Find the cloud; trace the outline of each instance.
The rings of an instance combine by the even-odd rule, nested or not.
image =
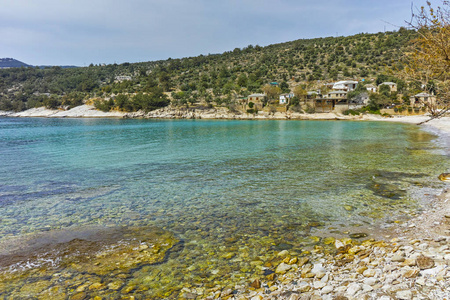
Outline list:
[[[385,25],[389,31],[396,28],[383,21],[401,25],[410,17],[410,2],[405,0],[397,1],[389,1],[325,0],[313,2],[304,0],[283,0],[279,1],[255,0],[193,0],[189,1],[181,0],[130,0],[126,1],[110,0],[67,0],[63,1],[47,0],[14,0],[3,3],[0,12],[0,33],[9,39],[0,45],[0,53],[8,52],[9,56],[16,57],[14,52],[21,53],[25,56],[24,60],[32,59],[38,61],[24,61],[33,64],[75,64],[123,61],[144,61],[222,52],[251,44],[264,45],[298,39],[339,35],[348,35],[364,32],[373,32],[382,31]]]

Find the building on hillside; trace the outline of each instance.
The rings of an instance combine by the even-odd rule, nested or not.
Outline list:
[[[321,92],[320,90],[316,90],[314,91],[308,91],[307,94],[307,99],[314,99],[318,97],[322,97]]]
[[[281,94],[279,97],[279,104],[285,104],[289,103],[290,99],[294,97],[294,93],[293,92],[289,92],[291,93]]]
[[[348,109],[347,91],[341,90],[332,90],[322,97],[314,99],[314,105],[316,112],[321,112],[342,111]]]
[[[366,90],[369,92],[376,93],[377,91],[377,87],[375,85],[369,84],[365,86]]]
[[[340,99],[338,100],[345,99],[346,101],[347,97],[347,91],[343,90],[331,90],[333,91],[329,91],[326,95],[323,95],[324,98],[331,99]]]
[[[410,97],[410,106],[415,107],[422,107],[426,105],[432,105],[432,106],[436,105],[436,97],[433,95],[425,92],[421,92],[423,93],[420,93]]]
[[[355,89],[358,83],[358,81],[353,81],[350,80],[346,81],[339,81],[333,84],[332,90],[338,90],[351,91]]]
[[[390,88],[390,92],[397,92],[397,84],[393,82],[384,82],[378,85],[378,87],[379,89],[381,85],[388,85]]]
[[[249,102],[263,102],[266,97],[266,95],[264,94],[259,94],[255,93],[257,94],[252,94],[247,97]]]
[[[120,76],[116,76],[115,79],[117,82],[128,81],[132,79],[131,76],[127,76],[119,75]]]

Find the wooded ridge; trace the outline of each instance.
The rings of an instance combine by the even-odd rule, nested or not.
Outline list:
[[[0,69],[0,110],[10,110],[19,111],[34,107],[45,106],[49,108],[63,107],[68,108],[80,105],[88,101],[94,101],[103,110],[113,109],[127,111],[142,110],[150,110],[170,104],[174,106],[189,105],[229,106],[240,97],[245,97],[253,93],[261,93],[265,85],[276,82],[283,92],[289,92],[299,85],[308,90],[326,82],[349,79],[356,80],[375,80],[377,76],[403,69],[402,57],[405,50],[417,35],[416,31],[401,28],[397,31],[372,34],[361,34],[345,37],[332,37],[298,40],[264,47],[250,45],[242,49],[238,48],[219,54],[202,55],[195,57],[144,62],[103,65],[66,69],[59,67],[48,67],[43,69],[36,67],[27,67]]]

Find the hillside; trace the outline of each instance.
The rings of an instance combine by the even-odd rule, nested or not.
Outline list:
[[[29,67],[31,65],[28,65],[22,62],[12,58],[0,58],[0,69],[11,68],[25,67]]]
[[[289,91],[299,84],[308,89],[314,87],[318,82],[348,79],[374,79],[377,75],[385,73],[387,69],[402,69],[401,59],[403,50],[415,36],[415,32],[403,28],[398,31],[373,34],[361,34],[345,37],[333,37],[299,40],[263,47],[250,45],[242,49],[237,48],[221,54],[202,55],[195,57],[138,63],[113,64],[104,66],[92,65],[83,68],[65,69],[57,66],[43,69],[33,68],[0,69],[0,110],[19,110],[40,106],[55,107],[61,105],[73,107],[90,98],[107,99],[123,93],[122,104],[110,100],[104,109],[114,108],[124,110],[138,109],[139,105],[127,105],[131,93],[141,93],[153,95],[159,101],[164,100],[163,106],[169,99],[173,105],[192,105],[200,103],[218,106],[230,106],[239,97],[262,91],[263,86],[271,82],[278,82],[283,91]],[[151,105],[148,109],[155,109]]]

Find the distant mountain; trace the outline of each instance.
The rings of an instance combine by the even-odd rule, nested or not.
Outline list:
[[[36,66],[29,65],[15,59],[11,58],[0,58],[0,69],[14,68],[21,67],[34,67]],[[71,68],[79,68],[76,66],[69,65],[65,66],[58,66],[64,69]],[[37,66],[41,69],[50,68],[54,66],[46,65],[40,65],[42,66]]]
[[[0,58],[0,69],[8,68],[25,67],[30,67],[31,65],[26,64],[22,62],[12,58]]]

